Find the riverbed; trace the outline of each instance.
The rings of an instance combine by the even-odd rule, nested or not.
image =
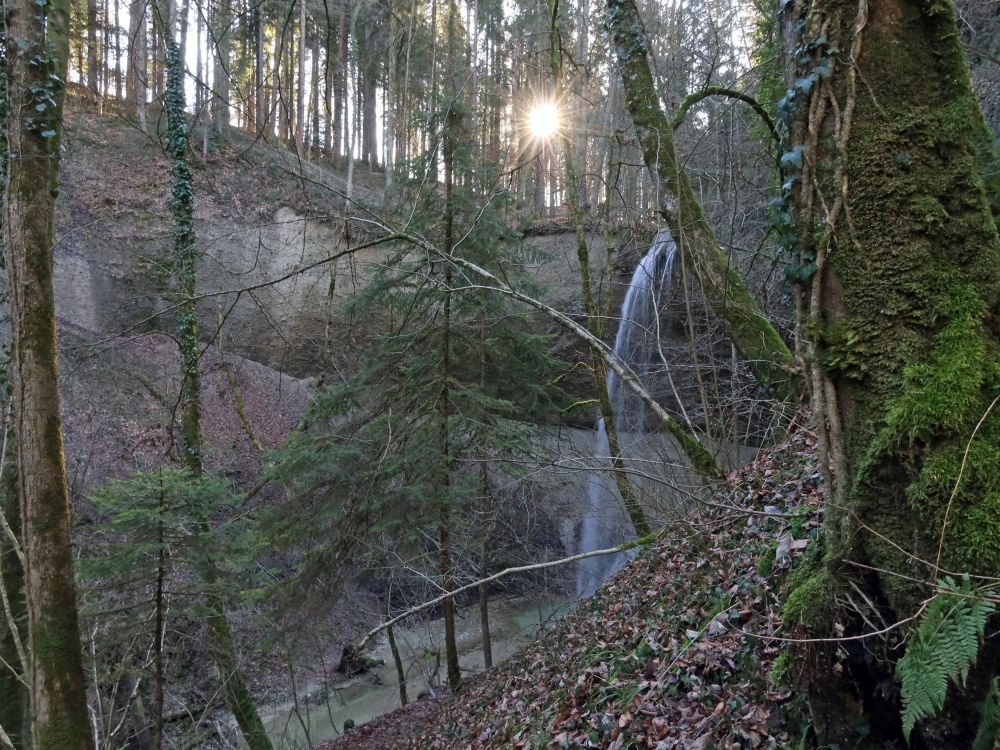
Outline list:
[[[400,704],[397,675],[388,641],[384,635],[366,654],[381,663],[368,673],[331,684],[319,680],[298,688],[299,702],[292,701],[264,712],[265,727],[277,750],[303,750],[341,734],[346,721],[358,725],[398,708]],[[490,602],[491,637],[494,665],[522,649],[569,611],[574,602],[566,599],[508,598]],[[421,693],[445,682],[442,620],[435,619],[416,625],[396,628],[395,635],[405,669],[408,697],[412,702]],[[479,612],[477,606],[461,609],[456,623],[460,662],[464,675],[474,674],[483,670],[483,661]]]

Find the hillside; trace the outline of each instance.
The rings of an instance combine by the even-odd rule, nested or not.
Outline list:
[[[815,436],[802,425],[779,446],[760,452],[753,462],[730,474],[724,487],[690,517],[667,527],[652,545],[528,649],[488,673],[470,679],[457,696],[419,702],[350,732],[321,750],[513,748],[649,748],[690,750],[805,747],[809,723],[803,693],[792,691],[788,641],[796,635],[795,623],[786,617],[785,584],[790,571],[818,538],[822,480],[817,468]]]

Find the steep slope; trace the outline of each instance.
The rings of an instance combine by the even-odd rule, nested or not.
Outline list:
[[[814,462],[815,440],[802,426],[780,446],[759,454],[754,462],[730,475],[728,484],[706,506],[667,529],[653,547],[642,554],[548,634],[518,656],[468,684],[457,698],[440,700],[433,709],[409,707],[346,735],[323,750],[394,748],[661,748],[798,748],[808,725],[802,698],[783,686],[790,665],[782,617],[782,583],[798,557],[810,554],[810,542],[818,535],[821,479]]]

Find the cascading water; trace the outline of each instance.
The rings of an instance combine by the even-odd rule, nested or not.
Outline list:
[[[669,287],[677,247],[669,229],[664,227],[658,231],[649,249],[633,273],[621,310],[620,321],[613,352],[641,378],[648,372],[651,356],[658,339],[657,322],[661,299]],[[605,468],[591,476],[588,486],[588,510],[582,521],[578,551],[585,552],[616,546],[634,537],[635,531],[625,512],[611,472],[610,448],[603,417],[597,424],[594,451],[595,457]],[[645,419],[644,404],[625,386],[614,372],[609,370],[607,377],[607,387],[613,409],[615,426],[623,454],[627,455],[626,446],[642,439]],[[578,563],[576,589],[579,597],[591,596],[604,581],[623,566],[628,558],[626,552],[583,559]]]

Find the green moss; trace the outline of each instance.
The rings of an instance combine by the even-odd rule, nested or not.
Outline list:
[[[822,632],[829,622],[833,605],[833,581],[827,568],[819,559],[804,563],[794,570],[789,579],[789,593],[782,610],[782,617],[786,624],[800,625],[812,632]]]
[[[774,561],[778,543],[774,542],[762,556],[758,560],[756,566],[756,572],[762,577],[768,577],[773,573]]]
[[[924,195],[914,198],[910,212],[915,215],[914,230],[928,232],[942,229],[950,217],[942,204],[934,196]]]
[[[776,685],[788,685],[793,683],[794,679],[794,664],[792,656],[789,652],[783,652],[776,657],[768,676],[769,681]]]
[[[925,360],[907,365],[903,370],[903,393],[889,405],[886,429],[909,441],[928,440],[944,431],[958,430],[974,416],[973,411],[979,404],[983,382],[985,346],[982,324],[983,304],[969,283],[955,282],[950,295],[940,303],[937,318],[948,321],[933,339],[933,348]]]

